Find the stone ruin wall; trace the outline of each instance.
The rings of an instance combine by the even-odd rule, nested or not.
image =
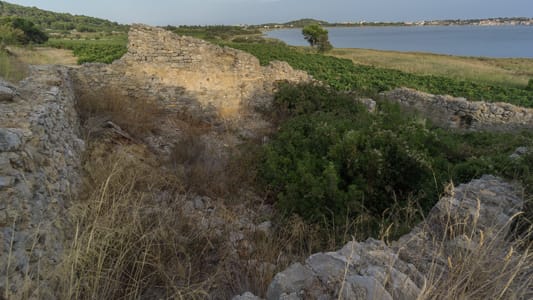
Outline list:
[[[70,202],[74,201],[81,179],[81,155],[84,149],[84,143],[80,138],[79,123],[75,107],[74,92],[68,68],[63,67],[33,67],[30,77],[15,86],[4,82],[0,82],[0,262],[0,298],[8,293],[11,298],[53,299],[54,292],[48,280],[60,261],[69,230],[66,212]]]
[[[506,103],[494,103],[469,101],[464,98],[429,94],[412,89],[404,88],[399,88],[382,94],[386,99],[400,103],[403,106],[416,110],[429,119],[441,126],[457,129],[472,130],[519,130],[524,129],[529,130],[533,129],[533,109],[525,108]]]
[[[225,47],[220,47],[198,39],[180,36],[159,28],[136,24],[130,28],[128,50],[123,58],[110,65],[96,64],[85,65],[77,71],[79,84],[85,86],[83,90],[94,90],[105,87],[111,87],[122,91],[133,97],[148,97],[155,98],[176,109],[214,109],[222,118],[238,118],[246,108],[269,105],[273,96],[274,83],[279,80],[287,80],[297,82],[312,80],[305,72],[293,70],[286,62],[273,62],[267,66],[261,66],[257,58],[245,52]]]

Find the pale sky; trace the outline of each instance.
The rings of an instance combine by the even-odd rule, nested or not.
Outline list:
[[[463,19],[497,17],[533,17],[533,0],[326,0],[186,0],[180,1],[162,0],[27,0],[9,0],[7,2],[59,12],[66,12],[103,18],[125,24],[142,23],[153,25],[210,24],[259,24],[271,22],[284,22],[304,18],[320,19],[332,22],[355,21],[406,21],[452,19]]]

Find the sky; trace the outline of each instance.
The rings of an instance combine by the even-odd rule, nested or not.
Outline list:
[[[65,12],[103,18],[125,24],[140,23],[155,25],[260,24],[272,22],[285,22],[302,18],[313,18],[333,22],[358,21],[405,21],[484,18],[495,17],[533,17],[533,0],[325,0],[321,1],[317,0],[185,0],[179,1],[163,0],[27,0],[8,0],[7,2],[59,12]]]

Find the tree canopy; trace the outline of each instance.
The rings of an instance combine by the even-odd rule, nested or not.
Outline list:
[[[333,48],[329,40],[328,31],[322,27],[318,24],[313,24],[306,26],[302,29],[302,33],[305,39],[309,42],[312,47],[316,47],[320,52],[324,52],[332,49]]]

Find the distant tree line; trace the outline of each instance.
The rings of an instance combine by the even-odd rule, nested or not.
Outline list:
[[[0,1],[0,16],[4,17],[8,16],[13,17],[20,17],[30,21],[43,30],[50,30],[65,31],[76,30],[80,32],[107,32],[118,31],[123,32],[127,31],[128,26],[102,19],[91,17],[74,15],[66,13],[59,13],[51,12],[32,7],[26,7],[5,2]]]

